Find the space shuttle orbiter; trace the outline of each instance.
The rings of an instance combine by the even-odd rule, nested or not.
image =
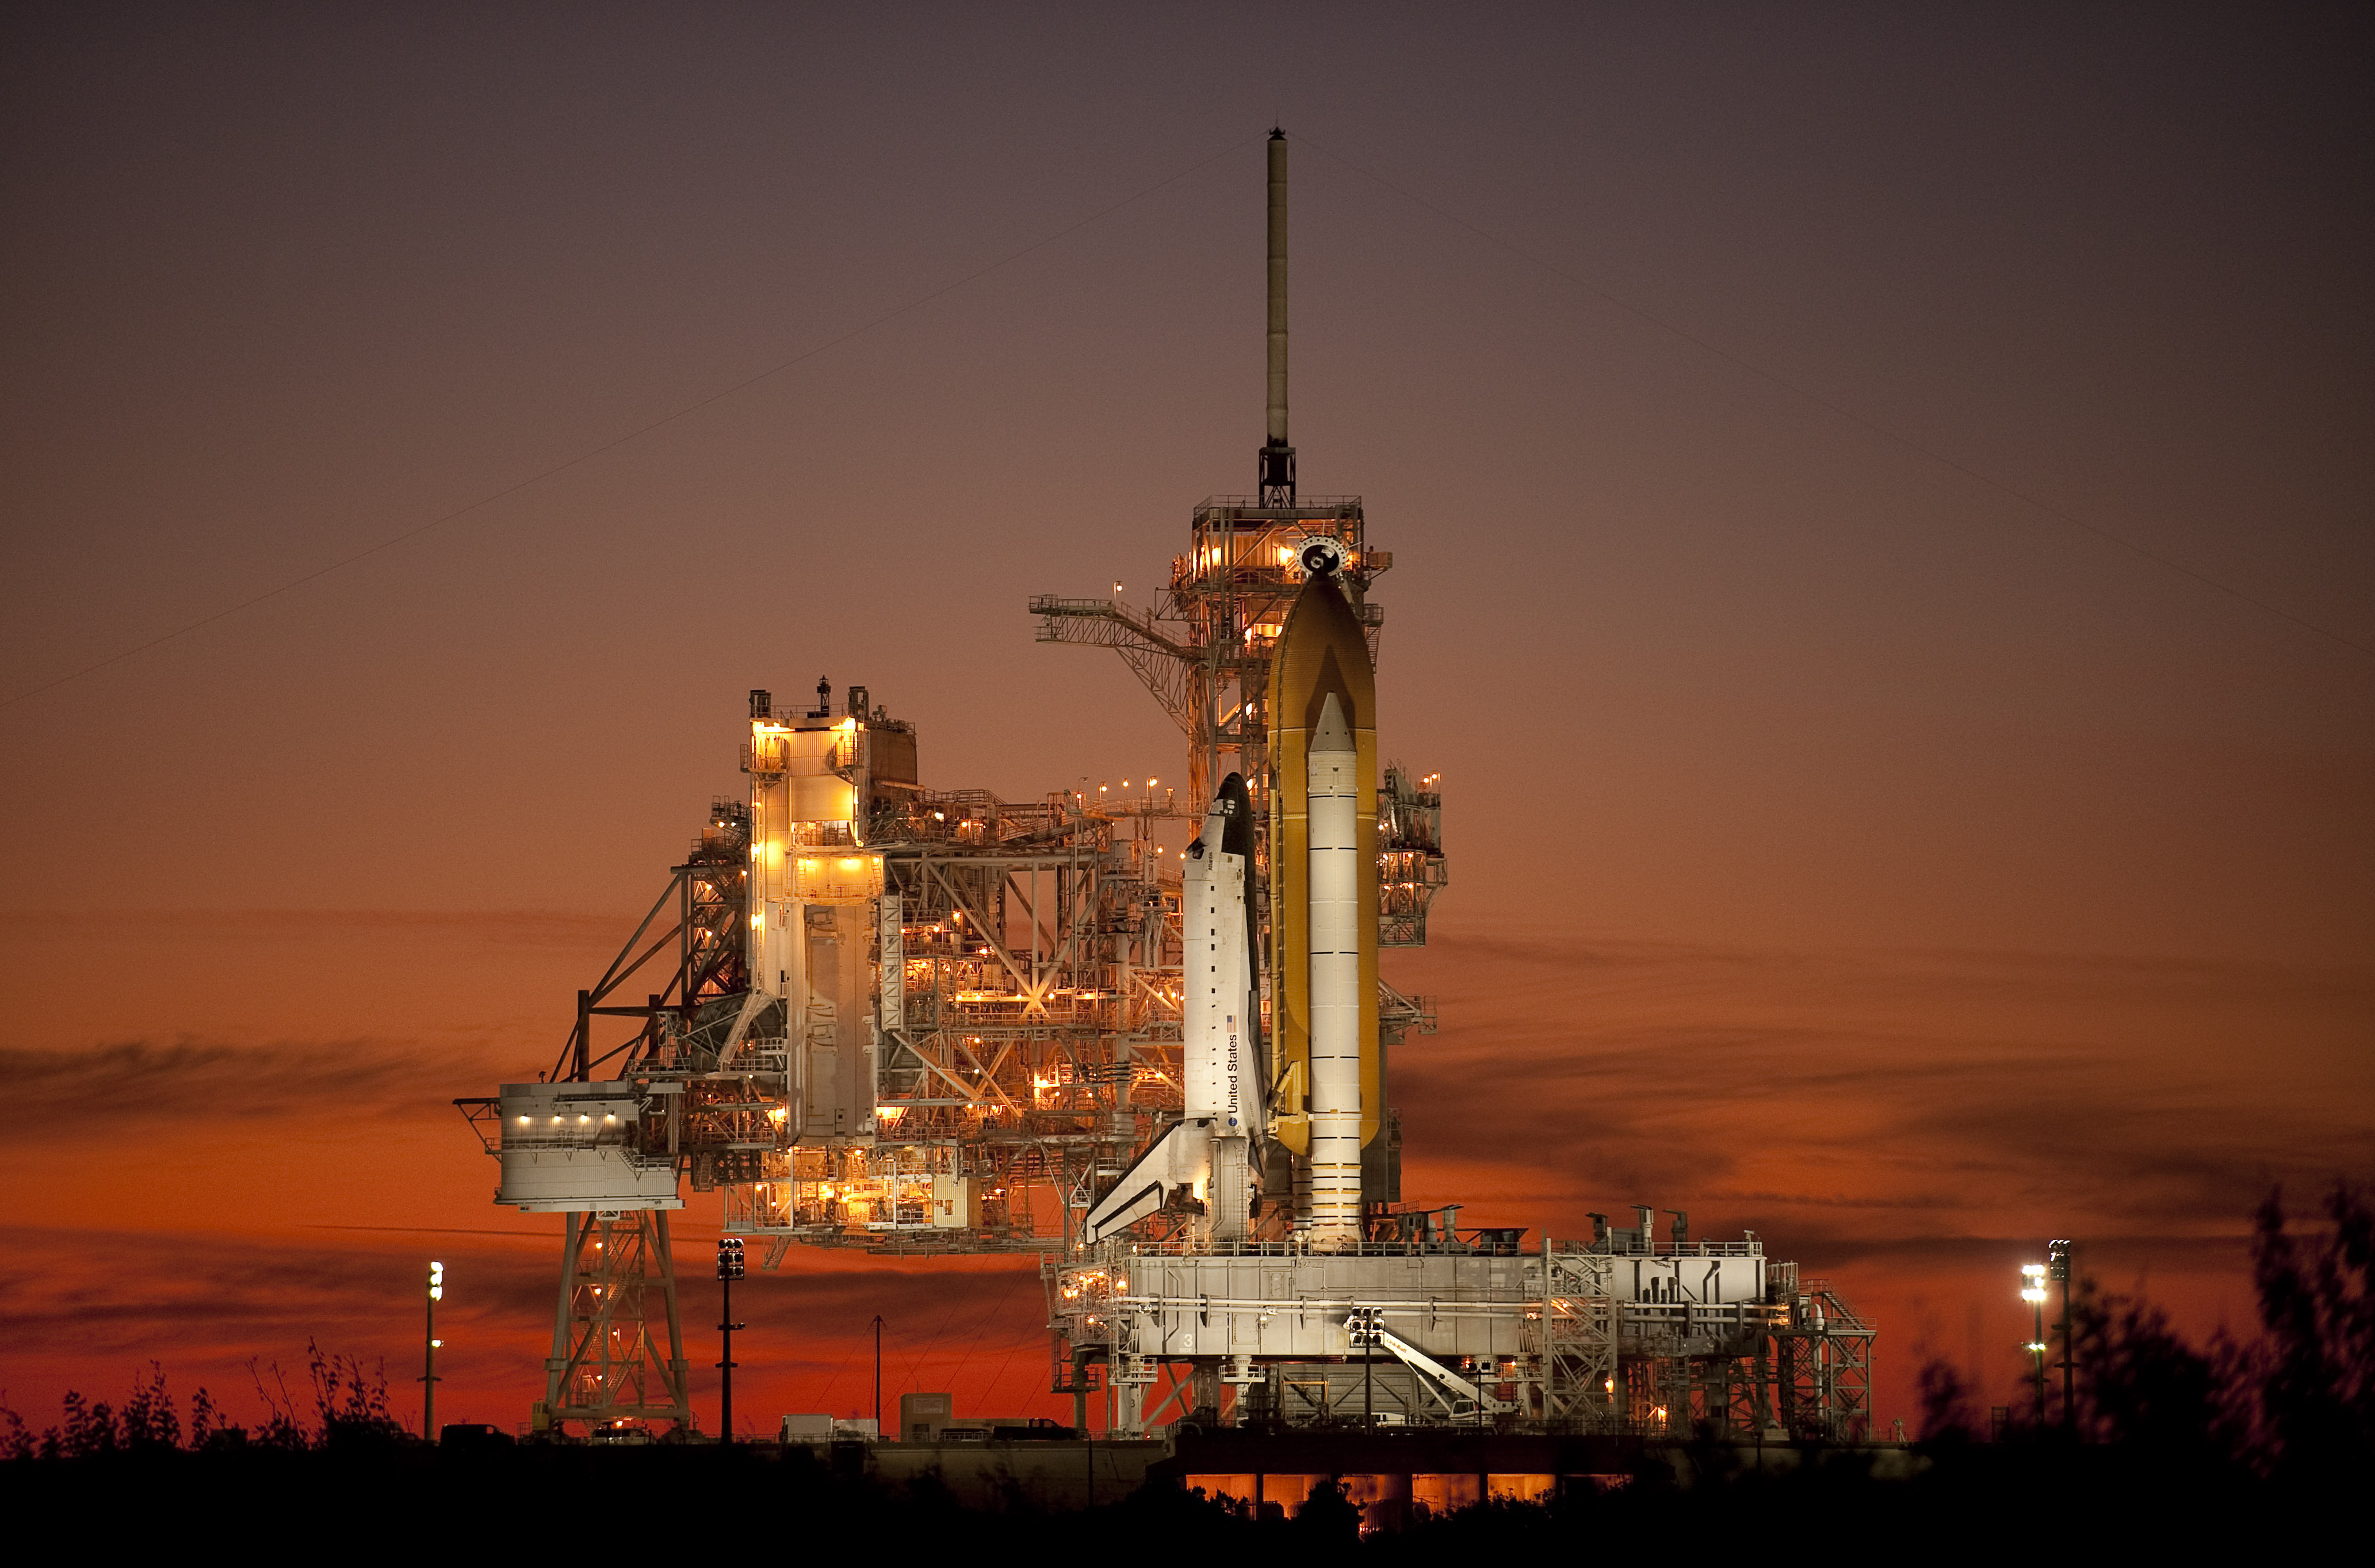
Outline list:
[[[1200,836],[1187,848],[1183,874],[1183,1114],[1127,1171],[1085,1219],[1083,1241],[1093,1244],[1161,1209],[1184,1187],[1205,1205],[1212,1241],[1243,1240],[1258,1185],[1253,1177],[1264,1129],[1265,1072],[1259,1037],[1259,996],[1253,960],[1258,942],[1249,890],[1254,835],[1251,802],[1242,777],[1231,772],[1210,807]]]

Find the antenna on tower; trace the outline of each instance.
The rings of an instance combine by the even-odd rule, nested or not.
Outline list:
[[[1259,502],[1264,507],[1293,507],[1295,503],[1295,453],[1288,439],[1288,317],[1287,141],[1282,129],[1274,127],[1268,141],[1268,225],[1267,440],[1259,454]]]

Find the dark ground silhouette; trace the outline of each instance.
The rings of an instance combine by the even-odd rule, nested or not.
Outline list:
[[[1731,1445],[1705,1439],[1678,1450],[1679,1468],[1651,1450],[1625,1486],[1578,1490],[1542,1504],[1490,1503],[1361,1538],[1359,1510],[1324,1487],[1294,1520],[1250,1518],[1228,1503],[1154,1490],[1082,1515],[964,1509],[930,1483],[892,1490],[827,1451],[665,1443],[631,1448],[483,1441],[431,1448],[389,1417],[384,1375],[312,1348],[296,1397],[275,1368],[255,1376],[269,1416],[254,1430],[224,1421],[205,1389],[182,1411],[157,1368],[114,1408],[69,1394],[60,1423],[38,1431],[0,1409],[0,1503],[18,1533],[67,1531],[85,1547],[326,1550],[373,1561],[536,1545],[549,1551],[713,1544],[728,1551],[826,1548],[898,1551],[928,1543],[972,1550],[1077,1549],[1167,1562],[1208,1550],[1429,1561],[1533,1550],[1568,1560],[1606,1551],[1766,1551],[1865,1544],[1955,1561],[1984,1551],[2156,1548],[2192,1559],[2248,1530],[2265,1547],[2301,1538],[2321,1515],[2357,1509],[2375,1477],[2375,1205],[2368,1189],[2337,1182],[2312,1232],[2295,1231],[2275,1193],[2257,1210],[2252,1251],[2260,1324],[2256,1338],[2190,1344],[2152,1303],[2080,1285],[2071,1303],[2078,1393],[2072,1412],[1980,1442],[1969,1392],[1943,1362],[1925,1369],[1919,1474],[1875,1480],[1868,1453],[1811,1449],[1786,1473],[1743,1468]]]

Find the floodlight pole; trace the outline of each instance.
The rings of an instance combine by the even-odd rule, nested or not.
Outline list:
[[[879,1442],[883,1436],[881,1425],[882,1408],[881,1390],[881,1338],[884,1320],[880,1315],[876,1315],[872,1321],[874,1338],[874,1362],[873,1400],[876,1437]]]
[[[2042,1319],[2043,1303],[2041,1299],[2034,1304],[2036,1410],[2038,1427],[2041,1432],[2046,1425],[2048,1413],[2047,1405],[2046,1350]]]
[[[424,1352],[424,1408],[422,1435],[425,1442],[434,1444],[437,1438],[434,1412],[434,1388],[439,1379],[435,1372],[435,1353],[441,1342],[436,1337],[435,1315],[437,1303],[442,1297],[443,1269],[442,1262],[431,1261],[428,1277],[425,1302]]]
[[[722,1359],[718,1365],[721,1371],[721,1444],[730,1445],[734,1440],[732,1407],[732,1372],[735,1366],[731,1348],[733,1331],[745,1326],[734,1321],[731,1307],[731,1283],[745,1275],[744,1245],[738,1236],[720,1240],[717,1254],[717,1277],[721,1286],[721,1309]]]
[[[2041,1434],[2047,1423],[2047,1345],[2042,1313],[2049,1293],[2046,1283],[2048,1266],[2031,1263],[2021,1266],[2022,1287],[2020,1294],[2033,1307],[2033,1332],[2027,1349],[2032,1357],[2035,1390],[2036,1428]]]
[[[732,1407],[732,1372],[736,1364],[731,1354],[731,1340],[734,1328],[730,1304],[731,1277],[721,1276],[721,1310],[722,1358],[718,1365],[721,1371],[721,1444],[731,1444],[734,1435]]]
[[[2062,1421],[2065,1434],[2075,1437],[2074,1324],[2071,1306],[2074,1243],[2066,1239],[2058,1239],[2049,1243],[2049,1277],[2061,1284],[2062,1388]]]

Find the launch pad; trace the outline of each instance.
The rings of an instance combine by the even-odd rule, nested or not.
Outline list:
[[[1424,944],[1430,903],[1447,882],[1436,781],[1381,760],[1376,658],[1385,615],[1369,592],[1393,557],[1371,545],[1358,498],[1298,498],[1287,424],[1286,139],[1270,144],[1269,415],[1256,494],[1204,501],[1157,605],[1035,596],[1040,641],[1111,647],[1182,728],[1186,776],[1011,800],[925,784],[916,731],[858,685],[785,707],[756,688],[738,742],[748,796],[715,802],[689,853],[604,975],[578,996],[574,1026],[546,1078],[459,1102],[503,1170],[497,1202],[566,1215],[563,1267],[538,1427],[655,1418],[692,1425],[667,1220],[684,1189],[718,1194],[727,1232],[763,1243],[767,1270],[796,1244],[901,1254],[1035,1253],[1047,1288],[1053,1391],[1072,1397],[1077,1428],[1140,1435],[1180,1421],[1281,1430],[1411,1427],[1642,1436],[1695,1432],[1851,1441],[1868,1423],[1871,1325],[1758,1242],[1694,1240],[1680,1211],[1660,1236],[1652,1207],[1578,1240],[1459,1224],[1459,1209],[1404,1207],[1390,1052],[1436,1024],[1430,1001],[1400,993],[1378,973],[1379,950]]]

